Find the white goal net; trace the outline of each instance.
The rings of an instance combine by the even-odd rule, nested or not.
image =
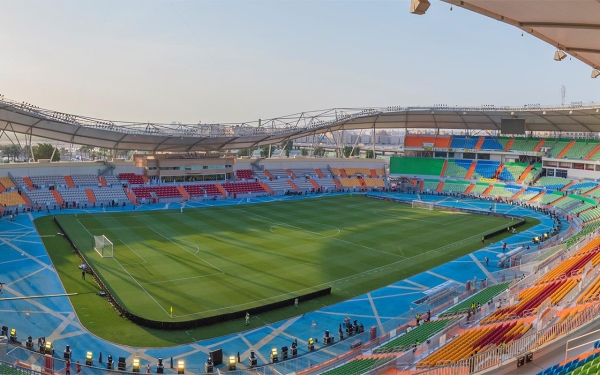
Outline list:
[[[412,208],[422,208],[430,210],[433,210],[434,208],[434,202],[428,202],[417,200],[413,200],[412,203]]]
[[[103,258],[109,257],[112,258],[113,256],[113,244],[108,238],[103,235],[101,236],[94,236],[94,250]]]

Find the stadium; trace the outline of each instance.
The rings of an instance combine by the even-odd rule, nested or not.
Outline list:
[[[326,109],[239,123],[188,124],[117,121],[47,109],[1,95],[0,124],[3,133],[19,151],[4,147],[0,169],[0,375],[51,375],[129,373],[331,374],[594,374],[600,372],[600,104],[580,102],[550,106],[535,104],[519,106],[400,106]],[[557,1],[552,8],[541,2],[447,1],[449,5],[508,24],[557,48],[555,61],[573,58],[592,68],[591,78],[600,77],[600,4],[596,1]],[[427,0],[411,0],[410,11],[426,23],[430,4]],[[56,144],[72,145],[62,151]]]

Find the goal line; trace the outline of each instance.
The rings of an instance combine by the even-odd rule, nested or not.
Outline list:
[[[412,208],[420,208],[427,209],[431,211],[434,209],[435,203],[436,202],[429,202],[418,200],[412,200],[411,204]]]

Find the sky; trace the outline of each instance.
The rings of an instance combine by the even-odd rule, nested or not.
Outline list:
[[[513,27],[456,7],[434,0],[425,16],[409,14],[409,0],[321,1],[299,0],[260,1],[148,0],[2,0],[0,16],[0,93],[8,98],[63,112],[111,120],[150,122],[219,123],[253,121],[313,110],[340,107],[350,108],[431,105],[484,105],[560,104],[562,84],[567,88],[567,103],[600,101],[600,80],[590,79],[591,68],[575,59],[555,63],[553,47]]]

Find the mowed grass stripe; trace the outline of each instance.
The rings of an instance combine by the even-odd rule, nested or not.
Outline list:
[[[175,211],[129,212],[78,216],[78,221],[95,235],[105,234],[115,245],[115,260],[101,259],[91,247],[91,238],[82,226],[68,225],[73,217],[58,217],[68,233],[122,304],[132,312],[150,319],[171,320],[166,311],[173,305],[175,320],[183,320],[245,309],[332,285],[335,293],[350,296],[402,279],[418,270],[424,270],[480,248],[479,235],[511,222],[503,218],[450,214],[444,211],[413,209],[409,206],[350,196],[338,196],[333,198],[196,209],[187,209],[182,213]],[[451,225],[457,218],[461,220],[459,224]],[[447,243],[454,243],[440,251]]]

